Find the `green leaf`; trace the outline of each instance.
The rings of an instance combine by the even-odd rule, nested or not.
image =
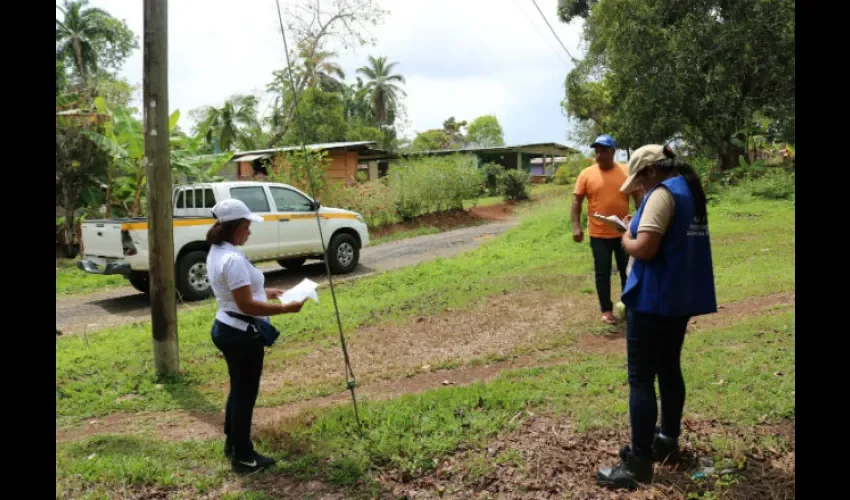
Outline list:
[[[100,149],[109,154],[114,158],[123,158],[128,156],[127,151],[119,145],[103,135],[88,129],[82,129],[82,133]]]
[[[169,120],[168,126],[169,128],[169,132],[171,132],[177,124],[179,120],[180,116],[180,109],[176,110],[170,115]]]

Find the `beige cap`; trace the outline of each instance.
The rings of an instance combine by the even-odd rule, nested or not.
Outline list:
[[[664,146],[652,144],[654,145],[646,145],[634,151],[631,155],[628,165],[628,177],[620,189],[623,192],[628,193],[638,188],[635,182],[636,175],[648,166],[658,161],[665,159]]]

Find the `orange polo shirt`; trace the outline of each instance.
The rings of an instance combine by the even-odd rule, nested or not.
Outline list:
[[[606,171],[595,164],[583,170],[576,180],[574,194],[586,196],[588,203],[588,233],[590,237],[601,238],[617,238],[621,237],[620,233],[603,222],[589,216],[596,213],[603,215],[616,215],[622,219],[629,214],[629,205],[628,196],[619,190],[628,176],[626,166],[615,162],[615,167]]]

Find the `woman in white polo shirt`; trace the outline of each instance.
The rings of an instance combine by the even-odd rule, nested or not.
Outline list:
[[[218,203],[211,209],[216,222],[206,234],[210,249],[207,259],[207,270],[211,286],[219,306],[211,332],[213,342],[226,358],[230,381],[230,392],[226,403],[224,431],[226,436],[224,454],[231,459],[233,471],[240,473],[250,473],[274,464],[275,460],[261,455],[255,451],[250,436],[253,409],[257,398],[264,357],[264,340],[256,325],[256,320],[268,321],[267,316],[299,312],[304,302],[284,304],[266,302],[282,294],[281,290],[264,287],[264,275],[236,248],[246,243],[250,235],[251,222],[263,222],[262,218],[252,213],[244,202],[236,199],[229,199]]]

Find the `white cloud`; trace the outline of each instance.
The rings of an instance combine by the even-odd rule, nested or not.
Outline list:
[[[407,106],[410,131],[438,127],[450,116],[469,121],[482,114],[495,114],[503,125],[507,143],[546,141],[566,142],[567,122],[560,111],[564,77],[572,65],[530,0],[382,0],[381,5],[391,13],[373,33],[378,45],[340,54],[340,61],[350,81],[354,79],[356,68],[365,64],[367,55],[383,55],[399,63],[397,71],[406,77]],[[208,104],[218,105],[231,94],[265,90],[273,71],[285,65],[274,0],[172,0],[169,4],[169,108],[181,110],[181,127],[189,127],[188,110]],[[556,0],[538,0],[538,4],[569,51],[579,58],[580,23],[563,24],[556,18]],[[94,0],[90,3],[126,20],[142,41],[142,1]],[[139,49],[127,62],[122,74],[133,83],[142,83],[142,53]]]

